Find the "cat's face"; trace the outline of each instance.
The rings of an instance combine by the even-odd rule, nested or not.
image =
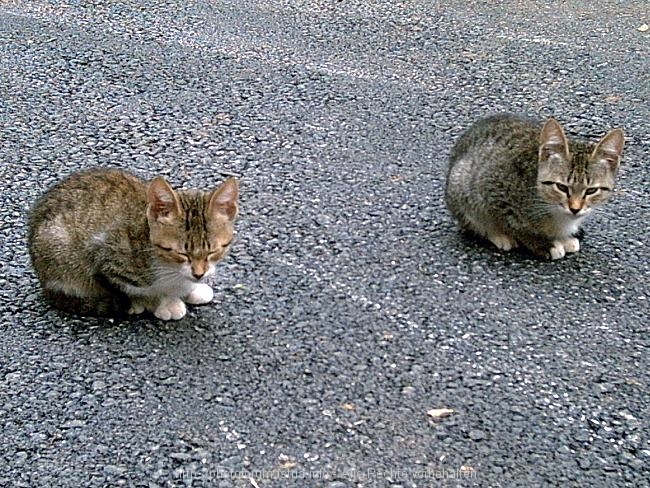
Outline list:
[[[234,223],[238,210],[238,189],[236,180],[231,178],[211,193],[195,191],[174,191],[163,178],[156,178],[150,184],[148,192],[149,204],[147,211],[150,233],[150,240],[158,262],[159,274],[173,273],[178,274],[191,281],[199,281],[211,275],[214,271],[215,265],[224,257],[232,242],[234,234]]]
[[[576,143],[570,150],[568,142],[560,126],[551,118],[546,124],[542,132],[539,159],[537,187],[541,199],[551,206],[551,212],[573,218],[581,218],[587,215],[591,210],[607,201],[614,187],[616,174],[622,154],[624,139],[622,131],[618,129],[611,131],[595,145]]]

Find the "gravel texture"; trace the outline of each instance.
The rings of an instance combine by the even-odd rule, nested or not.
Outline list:
[[[316,487],[320,488],[464,486],[506,487],[563,486],[650,486],[650,257],[650,180],[646,162],[650,149],[650,35],[636,29],[649,21],[647,1],[538,2],[534,1],[401,2],[260,0],[178,1],[0,1],[0,406],[0,486],[25,487]],[[215,281],[216,303],[193,309],[183,321],[165,324],[149,317],[120,322],[73,317],[50,309],[42,299],[25,250],[25,221],[30,204],[52,183],[68,173],[94,165],[126,167],[145,177],[163,173],[177,186],[210,188],[231,174],[241,175],[242,205],[237,242]],[[503,110],[558,118],[570,133],[596,138],[615,125],[625,127],[627,144],[616,198],[588,223],[581,253],[557,262],[542,262],[521,254],[505,254],[459,235],[444,206],[442,192],[448,152],[458,134],[477,117]],[[426,413],[441,408],[454,410],[439,418]]]

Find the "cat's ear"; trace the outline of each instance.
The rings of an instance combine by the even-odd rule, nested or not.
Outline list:
[[[150,183],[148,189],[148,201],[147,216],[150,221],[157,221],[170,219],[176,217],[181,214],[180,205],[176,194],[163,177],[156,177]]]
[[[539,159],[544,160],[549,158],[553,155],[559,155],[562,159],[567,160],[569,157],[569,145],[565,134],[559,123],[553,118],[549,118],[542,129],[540,136]]]
[[[621,159],[624,145],[624,132],[619,128],[612,130],[603,137],[596,146],[592,154],[592,160],[599,161],[605,161],[613,172],[617,169]]]
[[[231,222],[236,218],[238,211],[238,202],[239,192],[237,179],[233,178],[229,178],[212,193],[209,203],[210,214],[213,216],[222,215],[226,216]]]

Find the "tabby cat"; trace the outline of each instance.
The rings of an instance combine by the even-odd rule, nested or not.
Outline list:
[[[232,177],[211,192],[192,190],[175,190],[160,176],[148,182],[122,170],[95,168],[74,174],[54,186],[39,199],[32,210],[29,221],[29,252],[44,293],[59,308],[81,314],[95,315],[138,314],[148,310],[162,320],[179,319],[186,315],[186,304],[202,304],[212,301],[214,290],[203,280],[213,274],[216,263],[222,259],[231,245],[238,208],[238,183]]]
[[[612,129],[596,143],[568,139],[559,123],[551,117],[544,123],[513,115],[503,114],[488,117],[477,122],[462,135],[452,150],[446,184],[446,204],[462,229],[471,231],[489,240],[498,248],[506,251],[521,245],[540,257],[558,259],[579,250],[580,244],[577,235],[583,220],[610,197],[623,151],[624,137],[622,129]]]

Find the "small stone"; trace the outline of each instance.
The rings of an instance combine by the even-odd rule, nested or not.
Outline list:
[[[211,459],[212,454],[211,453],[211,452],[205,449],[201,448],[198,448],[194,450],[193,455],[194,459],[196,459],[202,462]]]
[[[427,414],[431,417],[435,419],[440,419],[448,417],[456,413],[455,410],[447,408],[438,408],[436,409],[431,409],[427,411]]]
[[[232,471],[234,471],[238,469],[241,469],[243,461],[243,459],[239,456],[231,456],[231,457],[223,459],[220,464],[221,465],[226,468]]]
[[[486,438],[486,434],[483,431],[474,429],[476,430],[470,430],[469,435],[470,439],[471,439],[475,441],[480,441]]]
[[[579,467],[584,470],[588,470],[591,466],[591,462],[587,459],[585,458],[579,458],[577,462]]]
[[[172,453],[168,456],[173,459],[181,461],[188,461],[192,459],[192,456],[187,453],[179,452],[177,453]]]
[[[325,487],[328,488],[348,488],[348,484],[347,486],[344,482],[338,481],[333,481],[335,482],[331,482]]]
[[[17,451],[15,455],[15,464],[20,465],[21,465],[26,461],[28,457],[28,453],[24,451]]]
[[[9,383],[15,382],[15,381],[19,380],[21,375],[20,372],[13,372],[5,375],[5,381]]]
[[[415,387],[411,386],[407,386],[402,389],[402,395],[410,397],[412,397],[416,395],[416,391]]]
[[[108,465],[104,466],[103,470],[106,474],[114,476],[119,476],[123,475],[126,471],[126,468],[114,465]]]
[[[86,424],[84,421],[80,420],[72,420],[65,422],[62,426],[63,429],[78,428],[85,426]]]

